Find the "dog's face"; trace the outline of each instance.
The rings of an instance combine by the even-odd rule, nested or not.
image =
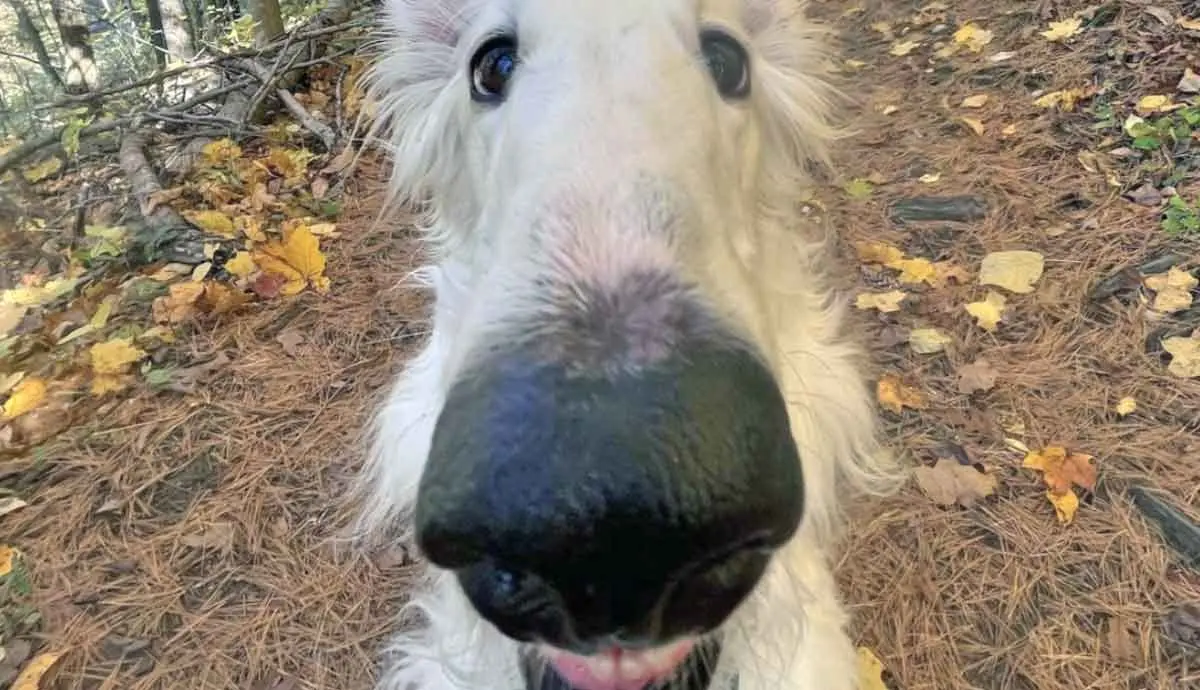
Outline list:
[[[445,365],[445,396],[419,487],[415,513],[417,543],[430,562],[454,573],[474,608],[505,635],[529,645],[555,682],[582,690],[637,689],[698,669],[697,658],[758,583],[774,552],[792,539],[803,517],[803,476],[783,397],[776,382],[772,317],[761,301],[764,277],[753,271],[768,200],[797,177],[808,137],[821,140],[820,91],[802,73],[810,63],[795,4],[784,0],[391,0],[391,23],[404,39],[378,67],[384,113],[397,116],[396,181],[405,195],[427,194],[446,234],[434,238],[446,276],[437,304],[452,352]]]

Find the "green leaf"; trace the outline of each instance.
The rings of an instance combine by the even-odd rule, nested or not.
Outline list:
[[[1154,136],[1139,136],[1133,140],[1132,145],[1134,148],[1144,150],[1153,150],[1158,149],[1161,145],[1161,140]]]
[[[873,191],[873,186],[869,181],[860,178],[856,178],[846,182],[843,186],[844,191],[851,199],[864,199],[870,197]]]
[[[73,117],[68,122],[63,131],[61,138],[61,142],[64,149],[68,156],[73,156],[77,153],[80,142],[80,136],[82,129],[86,126],[87,121],[81,118]]]

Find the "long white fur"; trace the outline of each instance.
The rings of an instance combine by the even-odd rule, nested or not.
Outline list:
[[[761,584],[723,629],[725,645],[713,687],[723,689],[734,675],[742,690],[852,690],[858,687],[854,647],[845,630],[847,621],[831,571],[845,496],[860,493],[882,495],[896,489],[904,475],[876,438],[874,403],[864,380],[860,350],[843,332],[845,304],[824,281],[829,259],[828,234],[798,214],[794,201],[808,178],[807,163],[825,159],[834,94],[823,79],[824,45],[821,34],[804,15],[801,0],[637,0],[647,13],[658,5],[739,22],[750,41],[755,77],[753,105],[755,136],[742,138],[753,149],[740,157],[756,167],[741,201],[751,214],[699,273],[713,281],[734,275],[752,276],[753,290],[763,298],[751,314],[744,303],[726,305],[744,319],[773,364],[788,402],[792,428],[804,465],[806,512],[800,532],[776,557]],[[431,262],[416,272],[414,283],[434,292],[433,333],[421,352],[411,360],[375,419],[373,444],[358,485],[363,507],[357,527],[360,534],[403,539],[442,400],[470,342],[481,330],[476,253],[497,250],[476,237],[488,200],[479,188],[480,161],[464,68],[470,36],[523,0],[386,0],[380,59],[370,75],[370,95],[379,106],[373,132],[385,133],[393,156],[392,201],[426,203],[422,226]],[[517,646],[478,616],[449,574],[427,566],[423,580],[414,587],[401,628],[390,644],[377,686],[381,690],[516,690],[523,686],[517,664]],[[623,0],[574,0],[575,12]]]

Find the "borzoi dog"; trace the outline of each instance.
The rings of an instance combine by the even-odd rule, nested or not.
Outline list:
[[[843,495],[892,491],[899,471],[876,439],[874,410],[858,349],[843,331],[844,307],[827,281],[830,241],[796,207],[809,164],[824,159],[834,95],[823,76],[822,38],[795,0],[385,0],[383,54],[369,77],[379,127],[393,155],[393,200],[421,201],[429,264],[414,275],[434,294],[431,334],[378,414],[373,448],[361,478],[363,532],[413,538],[428,568],[409,602],[412,616],[389,647],[378,688],[389,690],[733,690],[850,690],[857,687],[855,651],[831,568]]]

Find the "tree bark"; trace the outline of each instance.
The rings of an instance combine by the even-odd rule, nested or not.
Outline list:
[[[147,0],[147,9],[150,41],[153,50],[156,63],[160,70],[165,69],[169,55],[166,40],[166,36],[161,5],[159,0]]]
[[[254,33],[256,47],[262,47],[272,42],[283,35],[284,28],[279,0],[248,0],[247,4],[249,12],[255,22]]]
[[[65,87],[67,92],[77,94],[86,93],[96,88],[99,83],[99,73],[90,42],[90,33],[86,16],[82,4],[79,0],[51,0],[51,9],[63,44],[66,61]]]
[[[164,32],[166,49],[169,57],[176,60],[185,61],[189,60],[195,56],[192,31],[190,29],[190,18],[184,6],[183,0],[157,0],[160,7],[162,27]]]
[[[57,86],[61,88],[64,84],[61,76],[55,67],[40,33],[30,14],[21,0],[8,0],[8,4],[13,8],[18,20],[18,34],[22,43],[32,51],[39,65],[46,76]]]

